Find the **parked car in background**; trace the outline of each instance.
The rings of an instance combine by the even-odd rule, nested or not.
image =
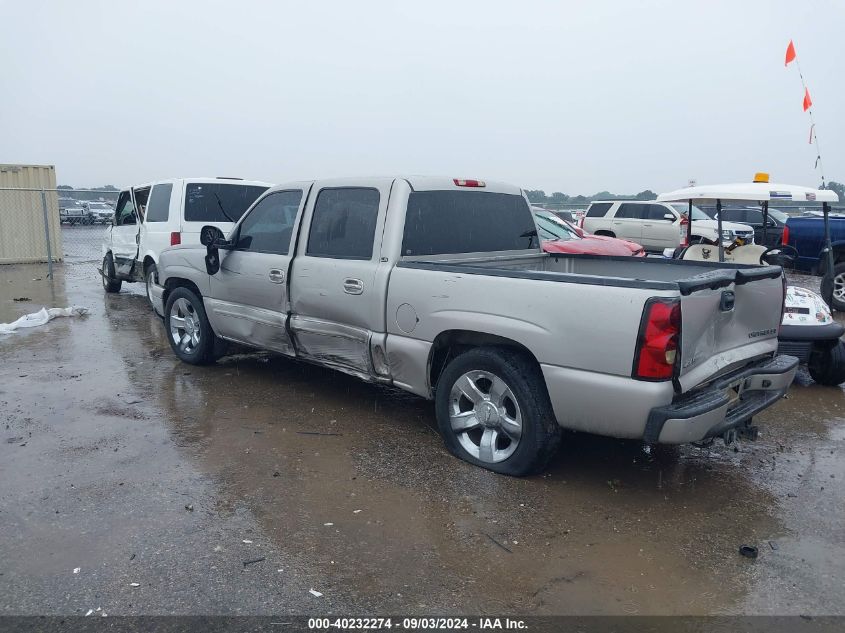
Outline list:
[[[102,280],[106,292],[118,292],[123,282],[144,281],[147,287],[147,297],[151,300],[150,285],[155,281],[160,252],[167,247],[180,244],[199,245],[199,231],[205,225],[217,226],[221,231],[228,232],[255,200],[270,187],[269,183],[228,178],[180,178],[159,181],[122,190],[118,196],[112,228],[107,232],[103,246]]]
[[[559,209],[548,209],[547,211],[551,212],[562,220],[572,224],[576,224],[576,219],[573,215],[571,211],[567,210]]]
[[[60,203],[59,207],[60,223],[70,225],[90,225],[93,221],[93,216],[83,206],[81,202],[74,200],[65,200]]]
[[[743,207],[723,207],[721,216],[724,222],[731,222],[740,223],[753,227],[755,236],[754,243],[768,247],[772,247],[781,244],[783,229],[789,216],[781,211],[770,206],[768,210],[768,219],[766,227],[766,237],[764,241],[763,213],[759,207],[745,206]],[[714,208],[712,217],[716,219]]]
[[[561,253],[624,256],[644,256],[645,252],[642,246],[633,242],[605,236],[598,236],[589,234],[562,219],[554,212],[532,207],[542,248],[546,253]]]
[[[87,201],[82,203],[84,209],[85,208],[94,224],[110,224],[114,216],[114,207],[113,207],[107,203],[99,201]]]
[[[618,200],[614,201],[599,201],[591,203],[581,224],[582,228],[591,233],[630,240],[641,244],[648,251],[659,252],[682,245],[686,238],[688,209],[686,205],[651,201]],[[693,206],[692,243],[718,244],[718,229],[716,221],[695,206]],[[754,231],[750,226],[735,223],[723,222],[722,242],[727,246],[739,238],[753,243]]]
[[[811,274],[823,275],[826,268],[826,259],[824,251],[824,220],[822,216],[814,213],[809,215],[788,217],[782,233],[782,244],[793,247],[797,252],[794,266],[797,270]],[[832,306],[837,311],[845,311],[845,215],[838,213],[831,213],[829,217],[830,234],[834,260]]]
[[[154,306],[164,317],[165,333],[176,356],[190,364],[213,364],[229,340],[301,359],[434,400],[438,426],[448,449],[456,456],[497,472],[519,476],[542,469],[557,451],[564,428],[655,443],[683,443],[753,432],[751,417],[781,399],[793,379],[797,359],[775,354],[784,293],[780,267],[740,268],[731,264],[689,263],[653,258],[595,258],[542,252],[537,243],[537,226],[523,191],[511,185],[463,179],[414,177],[341,179],[287,183],[264,194],[225,237],[216,226],[203,228],[203,247],[184,244],[165,249],[160,256],[159,281],[152,286]],[[252,395],[231,391],[232,404]]]

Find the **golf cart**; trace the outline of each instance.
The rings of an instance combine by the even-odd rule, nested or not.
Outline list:
[[[787,286],[782,323],[779,332],[779,353],[798,357],[801,363],[807,365],[811,377],[819,384],[833,386],[845,382],[845,343],[839,339],[845,332],[845,328],[834,320],[829,308],[830,296],[824,298],[813,292],[797,286]],[[768,174],[758,173],[752,183],[690,187],[659,195],[657,200],[663,202],[687,202],[691,219],[694,202],[715,203],[719,234],[721,235],[722,203],[759,203],[763,216],[763,241],[765,245],[769,201],[776,200],[823,203],[826,257],[830,259],[821,285],[823,294],[832,292],[832,280],[825,279],[834,271],[828,218],[831,202],[839,202],[836,192],[798,186],[768,183]],[[671,255],[683,260],[730,262],[737,264],[760,265],[778,265],[788,269],[794,264],[797,253],[794,248],[784,245],[769,247],[736,241],[725,246],[721,241],[718,245],[694,244],[676,251]],[[691,233],[691,221],[687,225],[687,244]]]

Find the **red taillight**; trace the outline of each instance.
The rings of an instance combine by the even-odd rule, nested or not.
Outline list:
[[[784,245],[788,245],[789,241],[789,229],[788,225],[785,225],[782,233],[782,237],[781,244]]]
[[[680,245],[684,247],[689,246],[688,235],[688,231],[689,219],[685,216],[681,216],[680,221],[681,240]]]
[[[454,185],[462,187],[485,187],[486,185],[483,181],[467,179],[453,179]]]
[[[633,378],[645,380],[668,380],[672,377],[677,366],[681,324],[681,310],[680,301],[676,299],[651,298],[646,303],[639,331],[633,369]]]
[[[181,243],[181,233],[179,232],[171,232],[170,237],[170,244],[171,246],[180,245]]]

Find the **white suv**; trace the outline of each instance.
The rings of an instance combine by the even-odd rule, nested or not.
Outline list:
[[[630,240],[640,243],[646,250],[660,252],[668,248],[675,248],[681,245],[686,237],[688,205],[684,203],[670,203],[651,201],[618,200],[614,201],[598,201],[591,203],[582,221],[581,227],[587,232]],[[691,242],[718,244],[718,222],[693,205]],[[730,222],[722,222],[722,241],[727,245],[739,237],[749,243],[754,243],[754,230],[751,226]]]
[[[106,235],[103,246],[102,281],[106,292],[118,292],[123,282],[145,281],[147,296],[151,303],[150,286],[156,279],[160,251],[176,244],[200,244],[199,233],[204,225],[214,225],[226,234],[256,199],[270,187],[269,183],[230,178],[179,178],[159,181],[122,190],[119,195],[110,229]]]

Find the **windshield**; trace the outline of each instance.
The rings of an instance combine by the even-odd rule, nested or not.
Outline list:
[[[538,212],[534,212],[535,219],[539,232],[540,239],[547,240],[565,240],[578,239],[577,233],[562,220],[553,214]]]
[[[692,205],[692,220],[708,220],[713,219],[703,211],[696,206]],[[671,206],[678,212],[683,215],[687,215],[688,211],[688,204],[672,204]]]

